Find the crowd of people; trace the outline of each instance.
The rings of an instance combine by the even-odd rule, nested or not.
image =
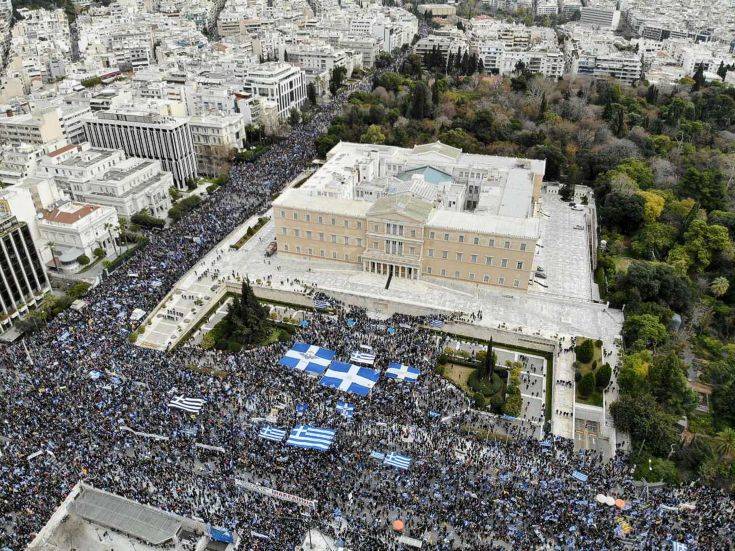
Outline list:
[[[312,527],[352,549],[398,549],[392,520],[403,520],[405,534],[423,540],[430,549],[492,549],[505,544],[521,550],[541,545],[590,549],[620,548],[622,538],[633,539],[643,548],[664,549],[670,540],[686,543],[692,550],[725,547],[735,530],[732,501],[711,487],[653,488],[645,494],[634,484],[623,456],[606,463],[593,454],[575,454],[571,442],[525,438],[489,440],[492,430],[477,431],[479,414],[468,408],[466,397],[434,371],[445,342],[420,319],[396,316],[389,320],[371,320],[364,311],[337,306],[331,314],[310,313],[308,326],[297,328],[295,340],[330,348],[344,361],[362,344],[376,351],[375,369],[383,371],[391,360],[410,365],[422,371],[416,384],[382,378],[365,399],[320,386],[317,379],[278,364],[289,345],[280,343],[232,354],[185,345],[164,353],[134,346],[127,338],[137,325],[129,321],[133,309],[151,310],[182,274],[244,219],[267,209],[271,198],[315,158],[314,141],[347,101],[344,92],[254,162],[233,167],[230,182],[174,226],[150,235],[150,243],[85,297],[86,308],[66,311],[19,344],[0,347],[0,545],[17,551],[28,543],[79,480],[126,497],[238,532],[242,549],[292,550]],[[298,449],[257,436],[265,422],[287,429],[301,423],[336,429],[336,441],[327,452]],[[316,501],[314,507],[305,507],[242,489],[240,479]],[[386,466],[371,457],[371,451],[400,453],[413,459],[407,471]],[[198,415],[169,408],[167,403],[176,395],[208,400]],[[625,510],[600,504],[593,497],[600,492],[625,499]],[[336,401],[347,400],[356,408],[351,419],[337,413]],[[589,476],[585,483],[570,476],[577,469]]]

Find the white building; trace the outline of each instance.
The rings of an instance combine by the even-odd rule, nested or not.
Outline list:
[[[49,245],[53,252],[53,258],[47,266],[56,270],[66,272],[74,272],[82,268],[79,258],[83,255],[93,261],[94,251],[99,248],[105,250],[107,254],[113,253],[117,247],[116,241],[119,235],[119,224],[116,211],[113,207],[73,202],[68,202],[52,209],[41,211],[38,225],[41,236]]]
[[[31,114],[11,115],[0,116],[0,143],[20,144],[24,143],[51,146],[63,142],[64,136],[57,109],[49,109]]]
[[[244,147],[246,140],[246,133],[245,128],[247,124],[245,116],[241,114],[230,114],[213,113],[204,115],[195,116],[190,119],[190,124],[197,161],[197,166],[199,174],[210,176],[221,176],[229,167],[229,161],[234,153]]]
[[[134,106],[98,112],[85,121],[85,131],[88,139],[94,147],[113,149],[122,149],[127,155],[160,161],[164,170],[173,174],[175,185],[183,190],[188,179],[197,177],[196,157],[188,118],[159,115],[148,109],[140,110]]]
[[[303,70],[287,63],[279,62],[268,62],[258,65],[246,66],[243,71],[243,88],[245,92],[273,101],[277,106],[278,115],[282,120],[286,119],[293,108],[300,109],[306,100],[306,84]]]
[[[169,189],[174,183],[171,173],[163,172],[159,161],[132,157],[128,159],[122,150],[94,148],[88,143],[70,145],[50,153],[42,159],[38,172],[43,176],[53,178],[58,188],[71,200],[114,207],[119,216],[127,218],[146,209],[151,215],[160,218],[165,218],[171,205]]]

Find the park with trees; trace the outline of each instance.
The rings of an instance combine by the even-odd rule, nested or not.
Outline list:
[[[375,143],[406,147],[438,140],[472,153],[546,159],[546,181],[560,182],[564,197],[572,200],[576,186],[589,186],[594,194],[604,248],[600,250],[596,278],[603,299],[625,312],[622,338],[625,352],[619,374],[621,395],[610,408],[616,425],[632,435],[634,461],[647,467],[640,475],[685,481],[699,476],[716,485],[732,486],[735,476],[735,307],[733,244],[735,236],[735,89],[719,81],[705,82],[692,76],[665,88],[647,83],[627,87],[613,80],[566,76],[560,80],[545,79],[520,66],[509,76],[486,75],[469,61],[447,65],[430,51],[425,58],[410,54],[397,72],[376,73],[371,91],[353,92],[344,111],[316,141],[321,156],[340,141]],[[577,382],[592,400],[610,383],[612,366],[598,365],[593,374]],[[699,410],[697,397],[688,384],[693,380],[712,388],[708,412]]]

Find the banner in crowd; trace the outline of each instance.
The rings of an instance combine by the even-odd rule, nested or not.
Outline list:
[[[235,479],[235,484],[238,486],[254,492],[284,501],[292,502],[305,507],[316,507],[316,501],[299,497],[295,495],[280,491],[270,488],[238,479]]]

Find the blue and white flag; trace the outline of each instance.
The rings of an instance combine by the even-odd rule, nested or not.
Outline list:
[[[278,442],[282,441],[286,434],[286,430],[276,427],[267,425],[262,428],[259,432],[259,437],[265,439],[272,441]]]
[[[441,415],[440,413],[432,410],[431,409],[428,413],[429,416],[432,417],[437,418],[435,417],[440,417]]]
[[[387,454],[384,461],[384,465],[389,465],[397,468],[405,470],[409,468],[412,460],[409,457],[398,454],[394,452],[390,452],[392,453]]]
[[[333,442],[335,437],[335,431],[331,429],[319,428],[306,425],[297,425],[292,429],[286,442],[286,445],[307,449],[312,449],[322,451],[327,451]]]
[[[369,352],[365,350],[360,350],[352,353],[350,357],[350,362],[354,363],[358,363],[368,365],[373,365],[375,361],[376,356],[373,352]]]
[[[102,375],[103,374],[99,371],[95,370],[91,370],[88,375],[90,379],[95,380],[99,379]]]
[[[299,322],[300,327],[304,328],[308,328],[309,326],[309,321],[305,319],[303,320],[301,320],[300,324]]]
[[[346,321],[347,326],[350,328],[354,327],[357,323],[356,319],[348,318]]]
[[[192,398],[181,396],[177,396],[168,403],[168,407],[181,410],[190,413],[199,414],[203,406],[207,401],[204,399]]]
[[[444,321],[440,319],[431,319],[429,322],[429,326],[433,328],[440,328],[444,326]]]
[[[689,547],[686,544],[678,542],[672,540],[671,542],[672,546],[672,551],[688,551]]]
[[[321,385],[366,397],[379,378],[379,373],[372,369],[342,362],[333,361],[330,366],[326,371],[320,382]]]
[[[319,298],[314,298],[313,303],[315,308],[321,310],[328,309],[332,306],[328,300]]]
[[[588,475],[585,474],[579,471],[575,470],[572,474],[571,476],[577,480],[581,482],[586,483],[588,479]]]
[[[304,403],[299,403],[295,405],[295,410],[298,415],[300,415],[308,411],[308,404]]]
[[[390,362],[385,373],[386,377],[409,382],[416,382],[421,372],[416,368],[396,362]]]
[[[376,459],[382,462],[385,458],[385,454],[377,451],[371,451],[370,456],[371,458]]]
[[[354,405],[353,405],[341,400],[337,402],[336,408],[337,412],[346,418],[352,418],[354,414]]]
[[[309,373],[321,374],[329,365],[335,355],[334,351],[314,345],[310,345],[305,343],[295,343],[292,347],[279,362],[282,365],[300,371],[305,371]]]
[[[209,534],[212,540],[216,542],[225,543],[234,543],[234,538],[232,532],[224,528],[217,528],[210,526],[208,528]]]
[[[391,336],[395,334],[397,330],[396,329],[395,327],[388,327],[387,332]]]

